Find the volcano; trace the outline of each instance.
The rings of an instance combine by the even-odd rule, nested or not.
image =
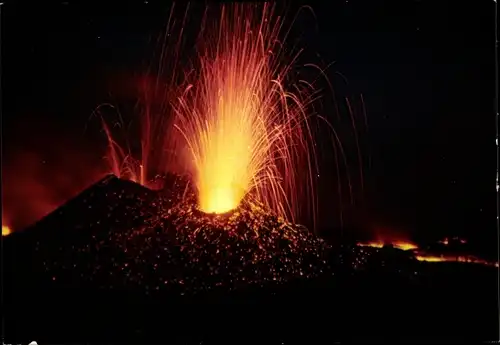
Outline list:
[[[483,339],[495,334],[493,299],[496,291],[476,282],[490,280],[493,271],[488,267],[424,266],[407,253],[394,248],[370,248],[347,245],[333,247],[300,225],[292,224],[266,210],[265,206],[248,197],[233,211],[223,214],[205,214],[198,209],[195,194],[186,179],[173,175],[163,177],[162,189],[154,191],[132,182],[109,175],[26,230],[3,238],[4,267],[3,284],[6,338],[18,341],[57,342],[135,339],[141,342],[205,343],[227,341],[234,343],[268,341],[279,343],[289,340],[319,341],[327,336],[336,340],[403,339],[416,330],[426,339]]]
[[[11,282],[4,291],[13,315],[10,320],[18,325],[26,308],[57,311],[55,326],[78,333],[89,321],[70,321],[69,315],[90,313],[100,320],[95,334],[109,334],[100,328],[107,324],[122,325],[130,322],[120,316],[129,314],[122,309],[140,309],[152,304],[168,309],[171,321],[179,329],[193,323],[206,309],[191,310],[214,300],[219,302],[230,299],[246,303],[248,295],[273,295],[286,283],[296,284],[319,277],[328,271],[328,245],[301,226],[291,224],[265,211],[263,206],[246,199],[240,207],[226,214],[205,214],[197,209],[195,195],[184,178],[172,175],[163,177],[162,190],[154,191],[132,182],[109,175],[26,230],[3,238],[5,270],[3,280]],[[20,322],[34,333],[21,330],[17,334],[58,334],[51,325]],[[234,315],[233,309],[223,319]],[[189,324],[180,321],[187,317]],[[207,324],[206,320],[196,324]]]
[[[261,286],[281,283],[296,278],[310,278],[328,269],[326,258],[328,246],[305,229],[265,212],[263,207],[255,203],[246,202],[228,215],[205,214],[197,209],[194,193],[188,191],[185,180],[168,178],[163,191],[153,191],[132,182],[110,175],[84,191],[78,196],[23,232],[7,237],[4,244],[10,261],[16,263],[17,269],[11,278],[20,282],[26,277],[25,271],[30,272],[29,279],[36,275],[42,284],[52,286],[99,288],[140,289],[146,293],[165,289],[175,290],[179,293],[195,293],[222,288],[232,290],[249,285]],[[25,257],[31,257],[27,263]]]

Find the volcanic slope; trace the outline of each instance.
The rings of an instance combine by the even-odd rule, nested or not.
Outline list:
[[[12,279],[15,285],[33,284],[41,286],[111,289],[139,289],[147,294],[166,290],[183,294],[222,289],[234,290],[239,287],[279,284],[295,278],[310,278],[323,274],[329,269],[327,261],[328,246],[303,227],[291,224],[265,211],[264,207],[247,199],[235,210],[225,215],[208,215],[197,210],[195,196],[184,179],[171,179],[160,193],[109,175],[25,231],[5,238],[6,261],[16,262],[16,271],[8,272],[6,279]]]

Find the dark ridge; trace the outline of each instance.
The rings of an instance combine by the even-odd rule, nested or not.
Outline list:
[[[146,199],[154,197],[154,193],[148,189],[130,181],[122,180],[111,173],[102,179],[37,222],[23,231],[14,233],[12,237],[18,237],[28,233],[35,237],[37,233],[42,233],[46,235],[48,230],[51,235],[53,231],[63,231],[68,228],[72,228],[76,229],[93,224],[109,212],[119,213],[128,204],[133,203],[138,199]],[[118,200],[123,198],[124,201]]]

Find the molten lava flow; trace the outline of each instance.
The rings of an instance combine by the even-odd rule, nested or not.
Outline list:
[[[493,266],[498,267],[500,263],[487,261],[476,257],[472,255],[439,255],[428,253],[419,249],[416,245],[410,242],[404,241],[385,242],[383,241],[371,241],[373,242],[362,243],[358,243],[359,246],[363,247],[382,248],[387,245],[391,245],[395,248],[400,249],[406,251],[412,251],[415,255],[415,259],[419,261],[428,262],[460,262],[473,263],[480,264],[488,266]],[[460,241],[463,243],[464,241]]]
[[[377,248],[381,248],[385,246],[386,245],[391,245],[395,248],[403,250],[413,250],[418,248],[416,245],[410,242],[406,241],[396,241],[392,242],[378,241],[374,241],[370,242],[364,243],[359,243],[360,246],[364,246]]]
[[[364,247],[380,248],[384,247],[385,243],[380,241],[371,241],[373,242],[362,243],[358,243],[359,246]]]
[[[278,42],[282,24],[279,18],[274,16],[274,8],[267,3],[262,6],[251,4],[238,4],[222,8],[220,17],[213,29],[201,35],[199,74],[175,106],[176,126],[189,147],[187,155],[198,191],[198,202],[201,210],[208,213],[224,213],[237,207],[245,195],[250,192],[260,201],[282,216],[293,216],[299,196],[287,193],[297,191],[299,183],[312,188],[312,174],[315,164],[308,154],[314,155],[306,107],[312,100],[311,84],[301,89],[295,85],[297,92],[293,93],[285,90],[285,77],[290,74],[291,64],[283,64],[283,48]],[[306,171],[308,181],[299,181],[299,170]]]
[[[481,259],[471,255],[435,255],[424,253],[419,253],[415,257],[418,261],[431,262],[459,262],[472,263],[479,264],[487,266],[499,267],[499,262],[493,262]]]
[[[396,241],[391,244],[394,246],[394,247],[402,250],[412,250],[417,249],[417,246],[414,244],[410,242],[400,241]]]
[[[2,236],[6,236],[10,234],[11,232],[11,231],[10,227],[6,225],[2,225]]]

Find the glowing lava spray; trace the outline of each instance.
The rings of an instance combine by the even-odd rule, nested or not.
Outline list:
[[[298,59],[302,50],[284,45],[290,30],[284,28],[283,18],[276,14],[275,5],[267,3],[243,3],[218,6],[215,18],[209,15],[209,9],[205,10],[195,47],[195,56],[180,79],[178,62],[182,45],[186,13],[169,58],[163,46],[160,61],[167,60],[168,67],[160,66],[158,71],[173,70],[163,86],[164,92],[158,92],[159,74],[152,91],[145,93],[141,124],[146,130],[141,133],[142,161],[134,161],[128,151],[120,149],[113,139],[108,126],[104,125],[108,140],[113,171],[147,185],[146,172],[152,170],[165,174],[172,166],[171,162],[174,155],[176,166],[186,170],[197,190],[199,210],[208,213],[225,213],[236,208],[243,201],[263,204],[277,215],[294,222],[305,205],[313,216],[316,212],[315,176],[318,172],[314,140],[310,124],[311,118],[323,119],[315,115],[312,106],[317,94],[312,83],[298,78]],[[153,112],[148,105],[154,102],[161,103],[160,111]],[[155,168],[151,168],[153,152],[161,152],[161,157],[154,160]]]
[[[186,154],[197,189],[200,209],[208,213],[224,213],[237,207],[248,193],[280,215],[293,218],[299,201],[300,184],[305,183],[310,197],[314,194],[313,174],[316,167],[313,141],[308,122],[307,106],[313,99],[312,85],[304,82],[298,84],[287,78],[291,73],[294,62],[300,52],[296,52],[289,62],[285,63],[284,49],[279,39],[282,32],[282,20],[274,14],[274,6],[266,4],[237,4],[222,7],[216,25],[204,24],[200,36],[198,72],[195,79],[173,105],[175,114],[175,126],[187,144]],[[285,90],[287,80],[292,88],[295,92]]]

